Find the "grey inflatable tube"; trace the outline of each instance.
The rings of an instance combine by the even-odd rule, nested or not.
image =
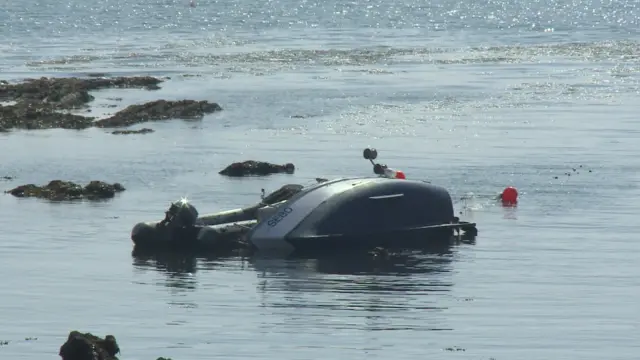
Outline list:
[[[165,225],[160,221],[141,222],[135,225],[131,232],[131,239],[137,248],[154,249],[177,248],[186,248],[209,249],[236,247],[240,246],[239,239],[257,223],[256,217],[257,205],[249,208],[239,209],[204,215],[197,218],[195,226],[180,228],[172,227],[171,224]]]

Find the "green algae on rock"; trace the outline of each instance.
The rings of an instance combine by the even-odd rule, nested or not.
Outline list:
[[[113,198],[117,192],[121,192],[126,189],[119,183],[110,184],[100,181],[92,181],[84,187],[78,184],[68,181],[54,180],[43,186],[39,186],[32,184],[22,185],[5,192],[17,197],[32,197],[54,201],[77,200],[83,199],[92,200],[99,200]]]

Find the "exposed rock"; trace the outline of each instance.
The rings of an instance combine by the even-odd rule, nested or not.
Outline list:
[[[95,200],[106,199],[114,197],[116,192],[124,191],[126,189],[119,183],[110,184],[100,181],[92,181],[84,187],[72,182],[57,180],[53,180],[45,186],[39,186],[32,184],[22,185],[5,192],[17,197],[33,197],[57,201],[66,200],[75,200],[82,199]]]
[[[101,127],[122,127],[144,122],[171,119],[190,119],[202,117],[206,114],[222,110],[222,108],[216,103],[210,103],[206,101],[185,100],[177,101],[159,100],[140,105],[131,105],[113,115],[112,117],[96,121],[94,126]]]
[[[35,103],[43,105],[48,104],[51,108],[67,109],[78,107],[94,99],[88,92],[90,91],[109,88],[145,88],[151,90],[159,89],[158,84],[163,80],[152,77],[144,76],[142,77],[91,78],[86,79],[78,78],[49,78],[43,77],[39,79],[27,79],[25,82],[17,84],[4,84],[0,85],[0,99],[5,100],[11,100],[24,103]]]
[[[58,112],[47,106],[43,107],[36,104],[23,103],[7,106],[0,106],[0,128],[10,129],[15,128],[25,129],[29,130],[58,128],[67,129],[85,129],[92,126],[94,118]]]
[[[249,160],[242,162],[235,162],[219,172],[219,174],[232,177],[255,176],[265,176],[271,174],[282,173],[293,174],[295,170],[295,167],[291,162],[284,165],[272,164],[272,163]]]
[[[149,128],[141,128],[143,129],[135,130],[117,130],[112,132],[112,134],[117,135],[139,134],[143,134],[150,133],[154,132],[154,130]]]
[[[105,119],[94,121],[96,118],[66,113],[62,111],[84,107],[95,98],[88,91],[110,88],[144,88],[152,90],[159,89],[158,84],[164,80],[152,77],[118,77],[114,78],[51,78],[29,79],[25,83],[15,84],[0,82],[0,101],[13,101],[11,105],[0,106],[0,133],[14,128],[25,129],[49,129],[53,128],[74,129],[84,129],[95,126],[103,128],[127,126],[148,121],[172,119],[188,119],[199,118],[206,114],[222,110],[218,104],[205,101],[185,100],[174,101],[158,100],[143,104],[130,106]]]
[[[113,335],[106,335],[104,339],[96,336],[90,333],[83,334],[77,331],[71,331],[66,342],[60,347],[59,354],[62,360],[118,360],[116,356],[120,351],[119,347]]]

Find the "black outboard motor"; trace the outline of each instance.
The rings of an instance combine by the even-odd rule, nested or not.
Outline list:
[[[174,246],[183,247],[195,242],[198,231],[198,220],[199,214],[195,207],[189,203],[185,198],[171,203],[170,207],[165,213],[165,218],[158,222],[141,222],[135,225],[131,233],[131,238],[136,246],[140,248],[147,248],[170,247]]]
[[[169,208],[165,213],[165,218],[156,225],[160,233],[164,233],[169,236],[169,243],[176,242],[183,243],[181,244],[175,244],[183,247],[194,240],[198,230],[195,226],[197,222],[199,214],[195,207],[189,203],[185,198],[172,203]],[[167,229],[162,232],[161,228]]]
[[[180,228],[193,227],[196,223],[199,214],[195,207],[185,200],[179,200],[179,201],[172,203],[169,209],[165,213],[165,218],[158,224],[161,226],[168,226],[174,228]]]

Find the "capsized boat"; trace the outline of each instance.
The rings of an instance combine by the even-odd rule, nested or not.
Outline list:
[[[151,250],[169,250],[224,251],[245,248],[255,251],[292,253],[309,252],[337,252],[357,248],[393,247],[418,248],[427,246],[434,241],[450,240],[452,235],[465,235],[475,237],[477,233],[476,224],[462,221],[454,215],[452,198],[445,188],[421,180],[408,180],[403,172],[375,162],[377,150],[368,148],[363,151],[363,157],[372,163],[375,176],[316,179],[316,183],[308,186],[294,184],[286,185],[262,199],[259,203],[248,207],[200,216],[194,205],[183,199],[172,203],[161,221],[137,223],[132,230],[131,238],[136,248]]]

